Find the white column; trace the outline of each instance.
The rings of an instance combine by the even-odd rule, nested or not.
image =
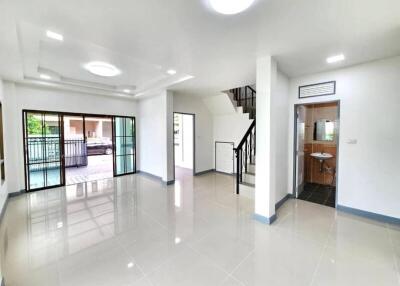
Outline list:
[[[255,199],[255,219],[270,224],[276,219],[275,210],[275,193],[272,182],[272,144],[271,136],[272,132],[271,116],[272,110],[272,101],[273,91],[276,84],[277,69],[276,62],[269,56],[257,59],[257,74],[256,83],[257,87],[256,106],[256,164]]]
[[[167,130],[166,138],[167,142],[166,147],[166,155],[167,153],[166,162],[166,180],[167,184],[170,184],[174,182],[174,157],[173,159],[174,152],[173,147],[174,149],[173,134],[173,128],[174,124],[173,119],[174,121],[173,114],[173,93],[170,91],[166,91],[166,132]]]

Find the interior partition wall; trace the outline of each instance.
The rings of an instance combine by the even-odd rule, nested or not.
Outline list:
[[[69,143],[64,137],[64,118],[78,117],[83,119],[83,126],[85,118],[89,116],[96,117],[106,117],[111,118],[112,122],[113,167],[113,175],[118,176],[136,173],[136,143],[135,118],[126,116],[83,114],[47,111],[23,110],[22,114],[23,120],[23,136],[25,187],[26,191],[34,191],[66,185],[65,175],[66,163],[71,164],[78,159],[82,162],[81,153],[79,158],[71,158],[71,150],[67,150],[65,146]]]

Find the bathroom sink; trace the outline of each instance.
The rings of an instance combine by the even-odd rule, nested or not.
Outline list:
[[[316,159],[320,160],[321,162],[328,159],[333,158],[333,155],[332,155],[328,153],[323,153],[320,152],[316,153],[312,153],[311,156]]]

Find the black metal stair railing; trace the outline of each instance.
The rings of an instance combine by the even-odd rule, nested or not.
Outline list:
[[[245,113],[249,113],[250,120],[251,119],[255,119],[256,111],[256,91],[250,86],[245,86],[243,87],[242,87],[231,89],[231,93],[233,94],[234,98],[238,105],[243,107],[243,112]]]
[[[243,183],[243,173],[247,173],[249,164],[255,164],[256,146],[256,91],[250,86],[243,86],[245,87],[235,88],[230,90],[233,95],[234,99],[237,103],[237,105],[242,107],[244,113],[248,113],[250,119],[254,119],[238,146],[234,149],[236,157],[236,193],[239,194],[240,190],[240,184]]]
[[[243,173],[248,173],[248,164],[255,164],[256,148],[256,121],[254,120],[245,134],[243,138],[236,149],[235,147],[234,149],[236,157],[236,193],[239,194],[240,190],[240,185],[243,181]]]

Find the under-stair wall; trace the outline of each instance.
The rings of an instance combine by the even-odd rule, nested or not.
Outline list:
[[[235,106],[235,103],[232,99],[232,95],[221,93],[220,95],[204,99],[207,106],[213,116],[213,134],[214,142],[232,142],[235,147],[238,145],[251,124],[253,120],[249,119],[249,114],[243,113],[242,108]],[[214,158],[215,156],[215,143],[214,145]],[[234,167],[234,172],[236,172],[236,168]]]

